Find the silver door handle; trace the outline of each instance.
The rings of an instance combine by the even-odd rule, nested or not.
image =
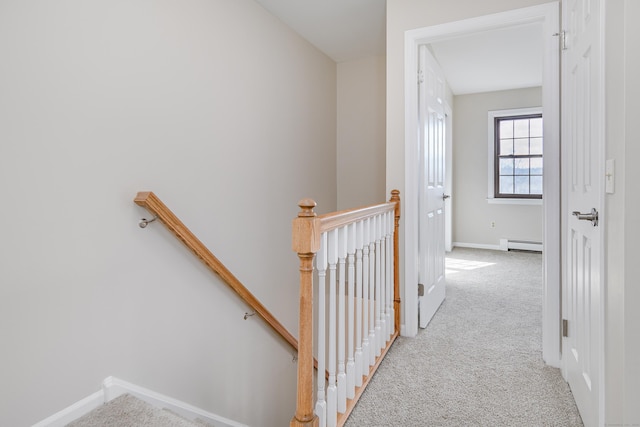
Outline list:
[[[597,226],[598,224],[598,219],[599,215],[598,211],[594,208],[592,208],[591,212],[586,214],[581,213],[578,211],[574,211],[571,213],[579,219],[577,220],[582,220],[591,221],[593,226]]]
[[[452,196],[443,193],[442,198],[444,200],[445,200],[451,197]]]

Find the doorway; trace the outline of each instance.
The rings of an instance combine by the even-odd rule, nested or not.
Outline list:
[[[557,38],[552,36],[557,31],[559,23],[559,8],[557,2],[543,5],[409,31],[405,35],[405,225],[406,229],[405,240],[405,327],[403,333],[410,336],[417,334],[418,326],[418,263],[411,261],[419,259],[417,237],[419,226],[418,178],[419,170],[417,147],[417,131],[418,80],[414,74],[418,66],[418,46],[492,30],[536,23],[541,23],[545,36],[542,47],[544,54],[542,93],[542,102],[545,119],[544,137],[545,143],[544,159],[545,177],[544,181],[543,228],[544,299],[543,304],[543,357],[546,363],[555,367],[560,367],[560,282],[561,275],[560,260],[561,249],[560,235],[560,165],[559,124],[559,48]]]

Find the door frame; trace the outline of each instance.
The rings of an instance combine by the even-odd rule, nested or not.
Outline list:
[[[453,230],[452,223],[453,219],[452,215],[453,197],[453,178],[452,174],[453,158],[453,127],[452,123],[453,119],[453,111],[446,99],[444,102],[445,112],[445,183],[445,193],[450,197],[446,199],[444,205],[445,213],[445,252],[450,252],[452,249],[452,228]]]
[[[542,93],[545,120],[544,137],[546,142],[544,155],[543,246],[544,271],[543,276],[543,357],[546,363],[555,367],[561,367],[561,227],[560,126],[559,98],[560,94],[560,55],[558,38],[551,36],[559,31],[560,5],[558,1],[535,6],[412,30],[405,31],[405,76],[405,183],[404,208],[405,240],[404,290],[403,301],[404,324],[400,330],[404,336],[415,336],[418,331],[418,237],[418,167],[416,163],[418,138],[417,107],[417,84],[418,46],[476,32],[536,22],[542,22],[544,34],[548,36],[544,40],[543,88]]]

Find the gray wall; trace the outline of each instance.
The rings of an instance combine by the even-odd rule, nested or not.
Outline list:
[[[395,0],[387,4],[387,166],[387,191],[396,188],[404,191],[404,67],[404,41],[405,31],[470,18],[541,4],[547,3],[547,0],[485,0],[481,1],[473,0],[458,0],[454,2],[447,0]]]
[[[489,204],[487,200],[488,162],[488,112],[494,110],[511,109],[529,107],[540,107],[542,103],[542,93],[539,87],[533,88],[465,95],[456,96],[454,100],[453,129],[453,241],[466,244],[496,246],[500,245],[500,239],[512,239],[542,242],[543,218],[542,205]],[[495,222],[495,227],[490,226]]]
[[[386,131],[386,188],[387,192],[395,188],[399,189],[403,195],[405,191],[405,148],[404,128],[405,124],[404,49],[405,31],[435,25],[541,4],[547,3],[547,0],[457,0],[453,2],[449,0],[395,0],[387,3],[387,85],[386,110],[387,114]],[[401,293],[404,294],[404,258],[401,254],[400,263],[400,271]],[[404,247],[404,222],[400,223],[400,247]]]
[[[291,224],[300,198],[313,196],[321,213],[336,209],[336,64],[251,0],[209,0],[167,1],[118,0],[106,2],[5,0],[0,7],[0,223],[4,224],[0,244],[0,336],[2,340],[0,426],[28,426],[99,390],[102,379],[112,375],[253,426],[286,426],[294,413],[296,364],[291,361],[293,352],[256,317],[242,320],[248,308],[157,222],[142,230],[136,223],[148,213],[132,203],[137,191],[152,189],[296,336],[297,330],[298,286],[297,258],[291,250]]]
[[[385,113],[386,63],[384,55],[338,63],[337,70],[338,92],[337,91],[338,109],[337,127],[338,209],[345,209],[382,202],[389,199],[390,195],[385,193]]]
[[[607,21],[606,36],[606,65],[607,157],[616,159],[616,194],[606,196],[606,217],[604,221],[606,229],[606,328],[605,332],[606,354],[605,364],[606,376],[605,400],[606,406],[606,424],[640,424],[640,418],[640,371],[640,365],[636,362],[640,344],[640,316],[635,308],[640,302],[638,280],[640,276],[637,243],[640,239],[636,212],[640,211],[637,188],[640,170],[632,167],[640,160],[638,149],[638,97],[624,95],[640,93],[639,82],[635,77],[640,73],[638,59],[640,29],[635,22],[640,14],[640,3],[635,0],[605,1]],[[393,0],[387,6],[387,189],[395,188],[404,189],[404,34],[406,30],[440,24],[544,3],[548,0],[459,0],[454,3],[448,0]]]
[[[640,181],[640,170],[637,166],[640,156],[640,146],[638,139],[640,128],[638,117],[640,110],[640,99],[636,96],[625,96],[625,155],[624,160],[628,165],[624,176],[625,216],[625,268],[624,343],[624,394],[625,398],[624,423],[640,425],[640,365],[637,361],[640,353],[640,313],[637,308],[640,301],[640,288],[637,283],[640,276],[640,265],[638,261],[638,241],[640,241],[640,227],[637,216],[640,211],[640,198],[637,186]],[[640,83],[637,78],[640,73],[640,29],[637,24],[637,20],[640,15],[640,5],[637,1],[625,0],[624,26],[625,30],[624,40],[625,52],[625,94],[640,94]],[[620,99],[613,99],[614,103],[618,103]]]
[[[627,0],[618,2],[606,1],[607,31],[605,52],[606,62],[606,87],[607,159],[615,159],[615,193],[605,195],[606,271],[605,358],[607,395],[614,397],[606,399],[606,410],[607,424],[640,425],[640,366],[637,361],[640,350],[640,315],[637,309],[640,298],[638,283],[640,268],[638,261],[638,243],[640,236],[637,214],[640,208],[640,199],[637,187],[640,180],[640,171],[637,165],[640,154],[638,140],[640,125],[637,118],[640,107],[639,97],[626,95],[640,93],[640,83],[637,78],[640,72],[640,29],[637,24],[637,19],[640,15],[640,3],[635,0]]]

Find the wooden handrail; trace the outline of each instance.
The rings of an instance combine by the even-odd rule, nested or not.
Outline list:
[[[172,212],[153,192],[139,192],[134,200],[136,204],[145,208],[161,222],[180,240],[212,271],[216,274],[261,317],[262,317],[273,330],[282,337],[297,351],[298,343],[296,339],[262,304],[207,248]]]
[[[397,205],[394,201],[380,204],[347,210],[325,214],[318,216],[320,223],[320,233],[341,227],[350,223],[360,221],[395,209]]]

